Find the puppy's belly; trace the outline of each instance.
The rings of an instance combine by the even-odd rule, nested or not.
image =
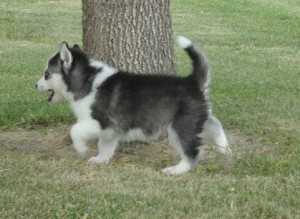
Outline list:
[[[150,135],[146,135],[143,131],[142,129],[136,128],[137,129],[132,129],[125,133],[118,136],[119,140],[124,142],[137,141],[141,141],[145,142],[154,141],[158,139],[161,133],[161,131],[160,130]]]

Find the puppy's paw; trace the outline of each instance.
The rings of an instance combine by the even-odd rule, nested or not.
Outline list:
[[[175,174],[174,168],[175,170],[175,166],[171,166],[173,167],[169,167],[162,169],[164,170],[160,171],[166,175],[171,176],[171,175],[175,175],[174,172]]]
[[[231,147],[227,147],[226,150],[226,154],[225,154],[228,158],[232,158],[233,157],[233,153],[231,149],[229,148]]]
[[[73,145],[74,148],[78,154],[83,155],[87,152],[88,148],[85,146],[77,146]]]
[[[95,164],[108,164],[109,160],[100,156],[94,156],[96,157],[91,157],[88,161],[88,163]]]
[[[228,158],[231,158],[233,155],[232,151],[228,145],[224,146],[226,147],[218,146],[213,146],[214,149],[218,152],[224,155]]]
[[[167,175],[169,176],[182,174],[190,170],[191,169],[190,167],[186,167],[182,168],[181,166],[175,165],[177,166],[168,167],[163,169],[162,172]]]

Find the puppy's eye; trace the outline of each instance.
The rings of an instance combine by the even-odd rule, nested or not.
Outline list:
[[[47,71],[45,71],[45,76],[44,74],[45,80],[48,80],[50,76],[50,73]]]

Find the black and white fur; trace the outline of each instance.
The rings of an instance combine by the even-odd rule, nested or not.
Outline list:
[[[218,119],[212,115],[207,95],[209,76],[208,66],[204,57],[189,40],[183,37],[178,37],[178,45],[187,52],[193,63],[193,70],[190,76],[183,78],[173,76],[136,74],[120,71],[101,62],[90,58],[76,45],[71,48],[63,41],[59,52],[53,55],[48,61],[44,76],[38,81],[37,86],[38,91],[50,91],[49,103],[65,99],[69,102],[78,120],[71,130],[71,136],[75,150],[82,155],[87,151],[87,140],[98,139],[99,154],[89,159],[90,163],[108,163],[117,148],[119,141],[131,141],[135,140],[148,141],[157,139],[163,129],[167,129],[169,141],[177,150],[181,157],[181,161],[176,165],[161,170],[167,174],[180,174],[190,170],[199,160],[202,138],[209,140],[219,152],[227,155],[231,154],[222,126]]]

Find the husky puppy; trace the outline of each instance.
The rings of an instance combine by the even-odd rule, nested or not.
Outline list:
[[[207,94],[209,78],[208,65],[204,57],[189,40],[183,37],[178,37],[178,45],[187,52],[193,63],[193,70],[190,76],[183,78],[173,76],[136,74],[125,72],[114,68],[102,62],[90,58],[76,45],[69,47],[67,43],[63,42],[59,51],[49,59],[43,76],[37,83],[36,88],[41,92],[50,91],[49,102],[56,102],[65,99],[69,102],[78,122],[71,128],[71,136],[75,150],[82,155],[87,151],[86,141],[98,138],[99,155],[91,157],[88,161],[92,163],[107,164],[112,157],[117,147],[119,141],[131,141],[135,140],[150,141],[158,138],[162,129],[167,129],[169,142],[176,148],[182,159],[177,165],[165,168],[161,171],[170,175],[183,173],[190,170],[199,160],[201,141],[202,137],[209,140],[219,152],[227,155],[231,154],[222,126],[218,119],[212,115]]]

